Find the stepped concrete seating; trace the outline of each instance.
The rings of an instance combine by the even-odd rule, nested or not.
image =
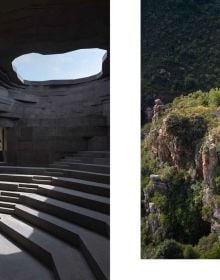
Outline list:
[[[64,161],[60,162],[55,162],[49,166],[53,168],[67,169],[71,169],[84,171],[95,172],[100,173],[109,174],[110,170],[110,166],[108,165],[103,165],[93,164],[74,162],[67,161]]]
[[[3,173],[3,174],[7,173],[12,174],[29,174],[33,175],[34,174],[47,176],[49,172],[51,177],[52,176],[60,176],[69,177],[91,181],[109,184],[110,180],[110,176],[109,174],[97,173],[86,171],[77,170],[60,168],[52,168],[28,167],[8,166],[0,166],[0,174]]]
[[[81,151],[71,156],[67,156],[60,160],[60,162],[64,163],[68,162],[73,163],[82,163],[87,164],[102,165],[109,166],[110,162],[110,153],[107,151]]]
[[[10,240],[6,237],[0,234],[0,268],[1,274],[0,279],[5,280],[11,279],[34,280],[53,280],[54,278],[51,272],[45,266],[40,264],[37,260],[20,248]]]
[[[52,168],[5,166],[0,171],[0,242],[1,240],[1,234],[11,245],[20,247],[20,251],[26,256],[30,256],[38,267],[40,261],[45,267],[42,271],[42,276],[38,279],[55,279],[70,280],[74,279],[85,280],[96,279],[105,280],[110,279],[109,271],[110,261],[109,232],[110,194],[109,180],[102,180],[100,176],[85,176],[84,172],[88,174],[97,174],[109,176],[109,166],[106,165],[105,168],[93,165],[92,170],[80,170],[80,176],[73,177],[73,173],[63,171],[63,168]],[[108,153],[102,152],[92,152],[95,157],[106,158]],[[69,164],[68,170],[76,172],[76,165]],[[46,175],[48,170],[55,173],[60,176],[50,175]],[[11,279],[5,276],[4,280]],[[98,168],[100,173],[95,173]],[[21,278],[15,278],[19,280],[24,280]],[[84,155],[84,151],[79,153]],[[88,168],[87,163],[84,168]]]

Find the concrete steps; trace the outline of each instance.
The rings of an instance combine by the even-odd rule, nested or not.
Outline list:
[[[62,176],[65,174],[63,172],[57,171],[53,171],[47,170],[49,171],[45,170],[44,173],[45,175],[56,176]]]
[[[94,182],[83,180],[70,178],[64,177],[60,177],[56,178],[52,178],[52,180],[51,184],[54,186],[56,186],[68,188],[75,190],[77,190],[83,192],[94,194],[101,196],[104,196],[109,197],[110,195],[110,188],[108,184],[106,184]]]
[[[15,211],[15,215],[21,219],[30,223],[50,233],[76,247],[79,248],[82,253],[96,276],[97,276],[97,279],[109,279],[109,267],[110,255],[109,240],[104,237],[86,229],[77,225],[70,223],[59,218],[38,210],[22,205],[17,205]]]
[[[80,151],[75,154],[79,156],[84,156],[94,158],[108,158],[109,160],[110,156],[110,152],[108,151]]]
[[[37,192],[37,188],[22,187],[18,187],[18,191],[30,193],[36,193]]]
[[[51,184],[51,180],[44,180],[36,179],[32,179],[32,182],[38,184]]]
[[[91,181],[98,182],[102,183],[109,184],[110,180],[110,175],[108,174],[91,172],[87,171],[76,170],[70,169],[63,169],[53,168],[53,171],[59,172],[61,171],[64,177],[66,177],[78,179]]]
[[[68,203],[64,202],[37,194],[23,193],[20,198],[20,203],[26,205],[30,206],[36,209],[41,210],[48,213],[56,216],[62,219],[75,223],[100,234],[104,236],[109,237],[109,216],[101,213]]]
[[[0,201],[0,207],[4,207],[8,208],[15,209],[16,204],[9,202],[4,201]]]
[[[53,273],[47,267],[43,265],[29,254],[11,240],[0,234],[0,269],[1,273],[0,280],[12,280],[14,279],[19,280],[55,280]]]
[[[3,232],[8,235],[12,239],[22,246],[32,254],[39,258],[43,261],[45,260],[45,264],[54,270],[54,274],[61,280],[68,280],[77,279],[75,280],[88,279],[95,280],[95,278],[84,258],[80,252],[80,251],[73,247],[45,232],[14,217],[2,214],[1,213],[0,227]]]
[[[50,185],[62,187],[88,193],[109,197],[110,195],[110,189],[108,184],[106,184],[83,180],[65,177],[51,177],[51,181],[48,180],[47,183]],[[19,186],[23,187],[25,182],[26,184],[27,182],[27,187],[32,185],[33,183],[33,176],[29,175],[24,175],[4,174],[0,174],[0,186],[0,190],[12,190],[16,191]],[[35,186],[39,184],[39,180],[34,179]],[[45,182],[45,180],[42,181]]]
[[[37,191],[38,194],[57,199],[70,203],[77,205],[93,210],[108,214],[110,213],[110,202],[109,198],[103,197],[96,195],[85,193],[78,191],[73,190],[60,187],[45,185],[39,185]]]
[[[1,194],[0,195],[3,196],[13,197],[17,199],[21,198],[20,197],[20,193],[16,192],[12,191],[14,192],[10,191],[12,192],[8,191],[1,191]]]
[[[108,279],[109,271],[109,240],[104,236],[96,233],[92,230],[88,230],[85,228],[74,223],[71,223],[62,219],[58,217],[56,212],[52,212],[49,210],[50,214],[44,212],[44,211],[36,209],[36,206],[33,202],[31,206],[26,206],[23,200],[23,196],[30,196],[33,194],[20,193],[11,191],[9,192],[2,191],[1,195],[13,197],[19,199],[20,197],[19,203],[15,207],[15,211],[0,211],[0,213],[7,213],[13,215],[13,214],[23,220],[33,224],[44,229],[52,234],[54,234],[60,238],[76,247],[80,247],[86,259],[90,266],[94,271],[95,275],[97,275],[97,279]]]
[[[0,213],[9,214],[13,215],[14,213],[14,209],[12,208],[4,207],[0,207]]]
[[[103,164],[109,165],[110,161],[110,155],[109,151],[80,151],[70,156],[66,156],[63,160],[67,159],[69,161],[82,162],[86,163]]]
[[[0,201],[10,202],[14,203],[18,203],[19,199],[19,198],[11,196],[6,195],[8,196],[4,195],[0,195]]]
[[[25,175],[17,173],[18,174],[10,173],[8,174],[0,173],[0,187],[2,182],[13,182],[28,183],[32,183],[32,177],[34,176],[26,174]]]
[[[105,165],[109,165],[110,163],[110,159],[108,158],[95,158],[83,156],[74,156],[72,157],[65,157],[64,159],[60,160],[60,162],[64,162],[83,163],[94,164]]]
[[[17,190],[19,185],[18,183],[4,182],[0,182],[0,190],[8,190],[15,191]]]
[[[83,163],[79,163],[64,161],[60,162],[56,162],[50,165],[51,168],[66,169],[71,169],[83,171],[87,171],[91,172],[109,174],[110,172],[110,166],[108,165],[89,164]]]
[[[47,184],[50,179],[46,179],[50,177],[48,176],[39,176],[42,175],[46,175],[45,172],[53,172],[51,173],[56,172],[62,173],[63,175],[64,176],[72,178],[76,178],[78,179],[92,181],[109,184],[110,180],[110,178],[109,174],[98,173],[86,171],[77,170],[69,169],[40,168],[30,167],[22,167],[4,166],[0,166],[0,173],[5,174],[14,174],[15,178],[17,173],[18,174],[22,175],[23,174],[29,175],[29,174],[37,178],[32,178],[33,182],[40,183],[44,184],[43,183]],[[4,177],[0,175],[0,180],[2,180],[1,177]]]
[[[15,207],[17,202],[19,201],[16,201],[16,203],[12,202],[10,198],[8,200],[7,197],[3,196],[3,198],[1,195],[0,199],[1,197],[0,202],[0,213],[11,214],[11,216],[14,212]]]
[[[7,182],[1,181],[0,184],[0,190],[11,191],[29,192],[35,193],[36,192],[37,192],[38,185],[37,187],[37,185],[20,183],[18,182]]]
[[[39,260],[53,272],[52,278],[66,280],[74,279],[79,280],[110,280],[110,274],[109,268],[110,260],[109,231],[110,222],[109,215],[110,211],[109,160],[109,153],[102,151],[80,152],[73,156],[70,161],[63,163],[60,161],[49,167],[30,167],[8,166],[0,166],[0,238],[2,234],[10,238],[13,243],[17,244],[27,251],[34,258]],[[83,162],[85,158],[93,163]],[[100,159],[102,163],[94,163]],[[78,156],[80,160],[73,158]]]
[[[27,188],[22,188],[18,187],[16,190],[16,194],[20,194],[20,196],[24,193],[33,193],[38,194],[42,196],[55,199],[75,205],[90,209],[99,212],[109,215],[110,209],[110,202],[109,198],[101,196],[85,193],[68,189],[61,187],[52,186],[46,185],[38,185],[40,186],[36,189],[25,187]],[[8,201],[15,202],[20,198],[16,197],[13,197],[13,193],[6,189],[7,190],[1,192],[0,200],[4,201]]]

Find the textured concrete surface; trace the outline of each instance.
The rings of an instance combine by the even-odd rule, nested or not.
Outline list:
[[[53,260],[59,279],[60,280],[84,280],[88,279],[95,280],[95,278],[91,271],[88,267],[85,260],[78,250],[68,245],[64,242],[31,225],[29,225],[14,217],[5,214],[1,214],[1,225],[4,224],[9,228],[13,230],[15,234],[17,233],[31,242],[30,246],[34,244],[43,248],[52,255]],[[40,273],[38,278],[41,279]]]
[[[26,53],[37,52],[45,54],[60,53],[74,50],[82,48],[93,48],[95,47],[109,50],[109,22],[110,16],[109,11],[109,0],[86,0],[82,1],[74,0],[19,0],[10,0],[1,2],[0,33],[0,59],[1,63],[0,76],[0,84],[10,87],[21,84],[11,66],[12,60],[17,57]]]
[[[14,123],[14,126],[7,131],[7,158],[9,163],[18,164],[39,164],[41,165],[50,163],[64,156],[80,150],[109,150],[110,99],[109,86],[109,79],[105,78],[99,80],[78,85],[51,88],[49,87],[42,87],[30,88],[26,91],[38,99],[38,103],[22,103],[14,100],[13,115],[19,115],[20,119]],[[15,94],[13,89],[9,92]]]
[[[110,258],[109,227],[110,201],[109,197],[110,185],[97,182],[83,180],[83,175],[82,171],[79,179],[64,177],[60,177],[45,175],[51,168],[9,166],[5,166],[8,172],[13,170],[15,174],[0,174],[0,232],[9,238],[15,244],[20,246],[35,258],[39,260],[50,269],[55,277],[60,280],[70,280],[74,279],[79,280],[109,280],[110,276]],[[103,159],[109,159],[109,152],[99,151],[83,151],[76,154],[84,160],[84,156],[94,159],[98,156]],[[93,165],[95,175],[100,166]],[[62,173],[63,169],[56,168],[56,173]],[[24,280],[21,273],[16,280]],[[5,248],[6,253],[11,253],[10,248]],[[7,274],[5,280],[11,280]],[[16,172],[21,172],[24,174],[16,174]],[[36,171],[39,175],[33,175]],[[19,261],[21,261],[23,255],[21,255]]]
[[[51,162],[75,151],[82,150],[109,149],[109,113],[110,109],[109,94],[109,34],[110,0],[86,0],[82,2],[77,0],[39,0],[21,1],[9,0],[1,3],[0,32],[0,123],[0,127],[7,128],[7,146],[4,150],[5,160],[14,164],[43,164]],[[81,48],[101,48],[107,50],[107,58],[103,64],[103,76],[98,75],[96,82],[86,78],[84,82],[74,85],[59,85],[53,84],[41,86],[34,86],[22,85],[12,68],[11,62],[18,56],[32,52],[37,52],[45,54],[60,53]]]
[[[0,128],[4,128],[4,149],[2,153],[9,164],[44,166],[67,156],[72,156],[74,152],[85,150],[109,150],[110,99],[109,92],[109,56],[103,65],[103,76],[97,80],[75,85],[56,85],[32,86],[22,85],[12,68],[11,63],[15,58],[25,53],[36,52],[46,54],[59,53],[84,48],[99,48],[106,49],[109,55],[109,36],[110,31],[109,20],[109,0],[87,0],[83,1],[73,0],[10,0],[1,2],[0,34]],[[4,175],[0,171],[0,190],[0,210],[1,216],[0,223],[1,231],[13,241],[49,267],[60,280],[74,279],[83,280],[95,279],[102,280],[109,280],[110,251],[109,244],[109,206],[103,205],[107,202],[103,197],[109,198],[110,189],[109,185],[90,181],[92,175],[93,180],[104,176],[104,174],[94,176],[96,167],[92,166],[92,170],[72,171],[77,178],[32,176],[13,174]],[[2,237],[0,241],[0,280],[16,280],[48,280],[53,278],[49,271],[22,251],[4,255],[4,252],[11,252],[19,249]],[[70,189],[76,192],[63,191],[63,199],[52,192],[42,195],[35,195],[38,191],[38,184],[53,185]],[[82,163],[103,164],[109,165],[109,158],[79,158]],[[62,170],[49,170],[49,173],[58,174],[64,174]],[[40,171],[39,175],[47,175],[49,169],[45,168],[44,172]],[[86,204],[89,200],[93,205],[90,210]],[[17,207],[22,200],[24,204]],[[97,199],[97,206],[93,207]],[[79,195],[76,191],[84,193]],[[58,189],[61,196],[62,191]]]
[[[45,280],[53,280],[55,279],[53,275],[49,270],[30,255],[1,234],[0,235],[0,280],[15,280],[13,279],[21,280],[40,280],[38,279]]]

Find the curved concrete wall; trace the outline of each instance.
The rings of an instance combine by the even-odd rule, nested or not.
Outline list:
[[[8,88],[22,86],[21,82],[17,77],[11,66],[11,62],[17,57],[26,53],[34,52],[46,54],[53,54],[66,52],[84,48],[100,48],[109,51],[110,33],[110,0],[82,0],[84,1],[75,0],[16,0],[1,1],[0,34],[1,39],[0,50],[0,59],[1,63],[0,72],[0,85]],[[109,75],[109,58],[103,71],[105,75]]]
[[[14,126],[8,129],[8,146],[7,157],[9,163],[28,164],[46,164],[58,159],[65,155],[80,150],[105,150],[109,148],[109,78],[105,78],[98,80],[78,85],[58,86],[46,86],[30,87],[21,90],[21,94],[18,90],[9,90],[10,95],[13,96],[26,93],[39,100],[37,103],[24,103],[18,102],[14,106],[13,114],[19,114],[20,119],[15,122]]]

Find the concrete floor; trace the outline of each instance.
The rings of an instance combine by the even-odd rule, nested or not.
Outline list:
[[[53,280],[55,279],[52,273],[45,267],[30,255],[18,247],[5,237],[0,234],[0,280],[40,280]]]

